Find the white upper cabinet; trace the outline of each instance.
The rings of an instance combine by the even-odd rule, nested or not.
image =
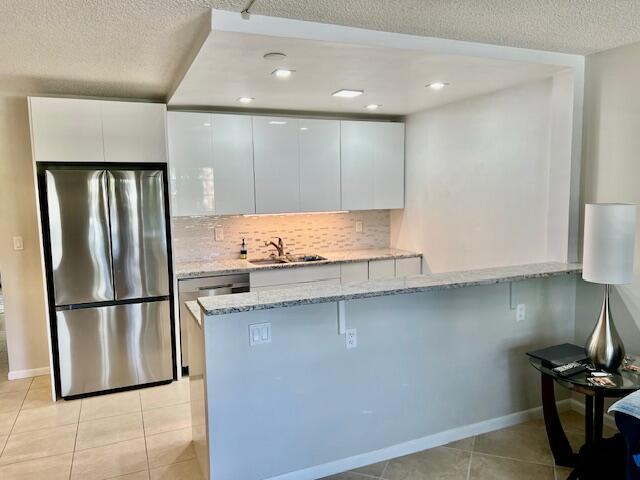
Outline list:
[[[280,117],[253,117],[253,134],[256,206],[256,213],[277,213],[296,212],[300,211],[299,145],[298,141],[299,131],[298,120],[294,118]]]
[[[166,129],[165,125],[166,109],[165,104],[106,101],[100,103],[101,110],[105,161],[114,162],[144,163],[149,162],[167,163],[166,146]]]
[[[37,162],[104,162],[104,154],[102,136],[102,125],[100,107],[100,101],[75,99],[34,97],[29,97],[33,155]]]
[[[168,131],[170,186],[172,199],[172,215],[177,216],[202,215],[215,215],[214,205],[214,185],[211,122],[211,114],[203,113],[179,112],[168,112]]]
[[[214,185],[215,213],[219,215],[230,214],[244,214],[255,213],[253,148],[252,127],[252,117],[247,115],[232,115],[214,114],[212,117],[211,128],[213,136],[212,146],[213,150],[213,171]]]
[[[226,115],[185,112],[169,112],[168,119],[172,204],[172,212],[173,216],[240,214],[255,213],[253,167],[252,126],[251,116],[241,115]]]
[[[341,201],[340,196],[340,122],[335,120],[300,119],[299,124],[299,153],[300,175],[300,210],[305,212],[318,211],[333,211],[340,210]]]
[[[30,97],[30,117],[34,159],[39,162],[129,162],[133,163],[150,162],[166,163],[166,152],[165,105],[159,104],[60,98]]]
[[[392,122],[341,121],[341,130],[342,210],[391,209],[404,207],[404,124]]]

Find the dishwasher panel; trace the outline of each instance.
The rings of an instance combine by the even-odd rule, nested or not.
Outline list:
[[[188,319],[190,314],[184,302],[196,300],[201,297],[249,292],[249,274],[248,274],[226,275],[189,279],[180,280],[178,288],[179,293],[180,315],[180,334],[181,354],[182,358],[181,363],[183,368],[188,367]]]

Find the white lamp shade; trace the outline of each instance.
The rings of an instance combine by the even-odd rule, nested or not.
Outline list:
[[[636,224],[636,206],[627,204],[586,204],[585,213],[583,260],[583,279],[590,282],[602,284],[627,284],[632,282],[633,276],[634,252]]]

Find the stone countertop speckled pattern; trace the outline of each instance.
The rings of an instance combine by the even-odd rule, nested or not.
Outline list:
[[[199,325],[202,326],[201,317],[200,312],[201,314],[201,310],[196,299],[195,300],[189,301],[185,302],[185,304],[190,313],[191,313]]]
[[[198,261],[176,262],[175,273],[178,279],[184,279],[229,274],[247,273],[252,271],[288,268],[296,268],[319,265],[356,262],[374,260],[407,258],[420,257],[422,254],[392,248],[353,250],[326,252],[316,252],[327,260],[304,263],[304,262],[267,265],[253,265],[249,260],[233,259],[213,259]]]
[[[574,263],[570,264],[554,262],[542,263],[422,275],[405,278],[326,285],[289,286],[285,289],[281,289],[198,298],[198,302],[206,315],[216,315],[318,303],[322,303],[390,295],[414,293],[525,280],[577,273],[581,271],[581,264]]]

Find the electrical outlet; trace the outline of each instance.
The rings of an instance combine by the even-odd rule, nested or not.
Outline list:
[[[220,226],[221,227],[215,227],[214,230],[214,240],[218,242],[223,241],[224,239],[224,228]]]
[[[349,349],[356,348],[357,346],[357,331],[354,327],[354,329],[346,329],[346,333],[345,337],[346,341],[346,348]]]
[[[268,343],[271,343],[271,323],[263,323],[257,324],[249,325],[249,342],[251,346]]]
[[[17,251],[20,251],[24,249],[23,237],[21,236],[14,236],[13,239],[13,249]]]
[[[355,222],[355,232],[358,233],[363,233],[363,221],[361,220],[359,220]]]
[[[524,321],[526,318],[526,305],[524,304],[518,304],[516,310],[516,321],[519,322]]]

